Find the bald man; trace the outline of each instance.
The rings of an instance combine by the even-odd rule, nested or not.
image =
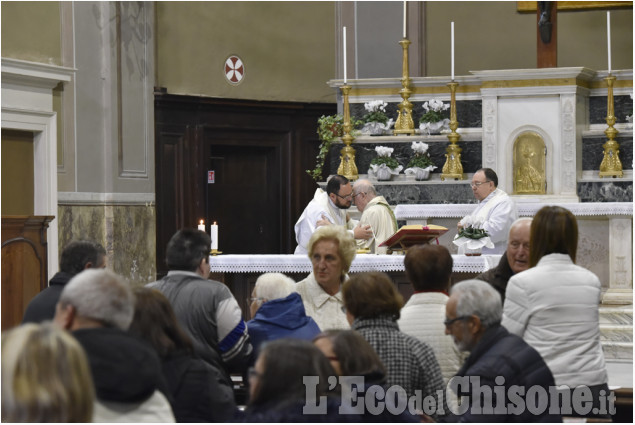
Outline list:
[[[530,230],[532,219],[524,217],[515,221],[510,228],[506,252],[502,256],[498,266],[483,273],[476,278],[485,281],[492,285],[500,294],[504,302],[506,288],[508,281],[514,274],[519,273],[529,268],[529,256]]]
[[[355,182],[353,186],[353,200],[357,208],[362,214],[359,223],[361,225],[370,225],[373,235],[369,240],[356,240],[359,249],[369,248],[371,253],[382,254],[387,254],[387,247],[379,247],[379,245],[391,236],[397,231],[397,221],[391,208],[384,197],[377,194],[373,184],[368,180],[362,179]]]

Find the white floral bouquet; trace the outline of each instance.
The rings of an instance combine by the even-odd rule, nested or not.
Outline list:
[[[423,108],[425,112],[420,119],[420,131],[427,131],[429,135],[432,132],[436,132],[442,129],[446,129],[449,124],[449,119],[443,117],[443,111],[444,111],[450,108],[450,104],[445,104],[441,101],[437,99],[432,99],[423,103]]]
[[[457,246],[466,248],[472,250],[477,250],[486,247],[492,249],[494,245],[489,236],[489,234],[483,227],[483,220],[477,217],[473,218],[468,216],[461,220],[461,225],[463,226],[454,239],[453,242]]]
[[[428,179],[432,171],[437,168],[432,161],[428,152],[429,145],[422,141],[420,142],[412,141],[411,148],[415,153],[408,164],[408,168],[404,169],[404,174],[409,175],[414,175],[416,180],[424,180]]]
[[[393,119],[388,119],[385,108],[388,104],[382,100],[375,100],[364,103],[364,107],[367,113],[361,120],[365,123],[361,130],[362,132],[376,135],[380,135],[389,130],[393,124]]]
[[[394,150],[395,149],[383,146],[376,146],[375,150],[378,156],[371,160],[369,172],[369,175],[376,176],[390,174],[398,175],[404,166],[399,165],[397,159],[390,157]]]

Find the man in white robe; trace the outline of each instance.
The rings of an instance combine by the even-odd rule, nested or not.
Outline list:
[[[310,238],[313,233],[319,225],[332,224],[344,226],[352,235],[356,239],[368,239],[372,237],[372,232],[369,226],[359,226],[357,221],[351,219],[345,211],[351,206],[353,191],[351,184],[346,177],[339,175],[334,175],[327,182],[326,192],[319,187],[316,191],[313,199],[309,203],[296,223],[294,228],[298,245],[295,250],[294,254],[307,254],[307,245]]]
[[[469,215],[463,218],[458,224],[459,230],[468,223],[477,221],[483,223],[482,228],[488,232],[490,239],[495,245],[492,249],[483,247],[483,254],[502,254],[506,248],[508,235],[512,224],[518,217],[516,205],[512,199],[503,191],[497,188],[498,182],[498,178],[495,172],[489,168],[482,168],[474,174],[471,185],[475,198],[480,202],[475,210]],[[460,248],[458,253],[462,254]]]
[[[375,188],[369,180],[363,179],[354,183],[353,188],[353,200],[358,210],[362,213],[359,223],[363,225],[369,225],[373,235],[369,240],[356,240],[358,248],[362,249],[369,248],[371,253],[382,254],[387,254],[387,247],[377,247],[397,231],[397,221],[391,208],[384,197],[377,194]]]

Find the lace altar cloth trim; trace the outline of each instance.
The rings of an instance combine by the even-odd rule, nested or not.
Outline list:
[[[220,255],[218,256],[210,256],[210,264],[211,272],[222,273],[262,273],[269,272],[292,273],[308,273],[312,271],[312,266],[308,257],[304,255]],[[361,254],[354,259],[350,269],[351,273],[371,271],[380,271],[385,272],[404,271],[404,255],[383,255]],[[497,265],[500,260],[501,255],[487,255],[472,257],[460,255],[453,255],[453,272],[464,272],[481,273]]]
[[[519,215],[522,217],[535,215],[538,210],[544,206],[549,205],[555,205],[563,207],[569,210],[576,216],[607,216],[622,215],[633,216],[633,203],[625,202],[621,202],[603,203],[599,202],[593,203],[554,203],[546,202],[544,203],[516,203]],[[456,217],[463,217],[469,214],[476,208],[476,204],[409,204],[405,205],[397,205],[394,211],[397,219],[415,219],[435,217],[443,218]]]

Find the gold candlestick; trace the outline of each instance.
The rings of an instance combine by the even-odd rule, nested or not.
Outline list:
[[[606,120],[608,127],[604,132],[609,139],[603,144],[604,156],[600,166],[599,176],[602,178],[607,176],[616,177],[623,177],[622,163],[619,158],[619,144],[614,140],[619,131],[614,128],[616,120],[614,113],[614,108],[613,87],[616,77],[610,75],[605,78],[608,87],[607,106],[607,115]]]
[[[406,38],[405,38],[398,42],[402,47],[403,51],[402,74],[402,88],[399,92],[403,100],[398,106],[399,112],[395,125],[395,129],[393,134],[415,134],[414,123],[412,117],[412,112],[413,104],[408,100],[411,94],[409,72],[408,48],[411,42]]]
[[[441,177],[440,175],[442,181],[448,178],[458,180],[463,180],[463,168],[461,162],[461,153],[462,149],[456,144],[461,136],[456,131],[458,128],[458,123],[456,115],[456,90],[458,86],[458,82],[450,82],[448,84],[451,94],[450,126],[451,132],[447,136],[450,141],[450,145],[446,148],[446,161],[443,167]]]
[[[358,170],[355,161],[355,149],[350,146],[354,140],[350,133],[352,129],[350,121],[350,113],[348,96],[352,86],[344,85],[341,89],[343,96],[343,123],[342,127],[344,134],[342,140],[345,146],[340,152],[341,161],[337,171],[337,173],[344,176],[350,180],[353,181],[358,179]]]

